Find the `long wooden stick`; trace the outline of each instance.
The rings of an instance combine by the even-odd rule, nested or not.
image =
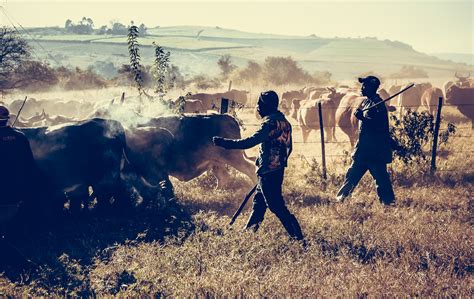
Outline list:
[[[241,213],[249,199],[255,191],[257,187],[257,185],[255,185],[249,192],[244,199],[241,204],[237,211],[234,214],[229,224],[230,225],[232,225]]]
[[[386,99],[371,106],[362,110],[362,111],[366,111],[388,101],[402,93],[411,88],[416,85],[414,84],[416,83],[412,83],[400,91],[391,96]]]
[[[27,96],[25,96],[25,98],[18,112],[14,122],[13,121],[12,128],[14,127],[16,123],[19,118],[23,108],[25,105],[27,100]]]

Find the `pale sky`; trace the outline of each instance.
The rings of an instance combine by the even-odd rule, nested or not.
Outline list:
[[[453,52],[462,53],[473,53],[474,45],[474,0],[447,0],[429,1],[425,0],[371,1],[346,0],[328,1],[241,1],[236,0],[202,1],[195,0],[181,1],[78,1],[68,0],[46,1],[0,0],[1,4],[13,18],[25,27],[46,26],[64,26],[65,20],[69,18],[75,22],[79,21],[83,16],[92,18],[97,27],[108,24],[114,19],[129,25],[130,19],[138,23],[145,23],[148,27],[184,25],[219,26],[225,28],[256,32],[307,36],[313,34],[323,37],[354,37],[375,36],[381,39],[398,40],[412,45],[416,50],[427,53]],[[1,24],[7,24],[7,19],[0,12]]]

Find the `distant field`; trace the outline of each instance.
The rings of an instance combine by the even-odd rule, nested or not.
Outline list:
[[[392,74],[405,65],[411,65],[424,69],[430,77],[452,77],[455,71],[470,71],[474,73],[474,67],[437,58],[414,50],[408,45],[398,41],[379,40],[372,38],[329,38],[277,35],[245,32],[215,27],[189,26],[150,28],[147,36],[138,39],[142,47],[141,56],[144,63],[153,62],[153,51],[149,49],[154,41],[171,52],[171,61],[188,75],[203,73],[213,76],[218,74],[219,70],[216,63],[221,55],[230,55],[237,66],[243,66],[250,60],[262,62],[269,56],[293,57],[300,65],[310,72],[321,71],[330,71],[333,75],[333,79],[340,80],[350,79],[359,74],[369,72],[384,74]],[[89,67],[101,62],[113,62],[117,67],[121,64],[128,63],[128,51],[126,45],[126,36],[82,35],[61,34],[60,28],[31,29],[35,39],[49,51],[51,56],[58,57],[52,64],[71,66]],[[39,56],[50,58],[37,44],[32,42]]]
[[[296,37],[281,35],[272,34],[256,33],[245,32],[237,30],[227,29],[217,27],[195,26],[172,26],[170,27],[149,28],[147,32],[154,35],[179,36],[184,36],[195,37],[199,34],[201,36],[214,37],[237,38],[258,38],[262,39],[271,38],[278,38],[291,39]]]
[[[233,48],[250,47],[247,45],[235,43],[212,41],[200,40],[193,37],[166,37],[148,36],[143,38],[139,39],[140,44],[146,46],[151,46],[154,41],[159,45],[169,48],[174,48],[186,50],[202,50],[220,48],[230,49]],[[101,39],[97,39],[92,42],[99,43],[111,43],[126,44],[126,37],[113,37],[115,38]]]

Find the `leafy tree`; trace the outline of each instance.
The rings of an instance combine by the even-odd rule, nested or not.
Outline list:
[[[131,25],[128,31],[128,46],[130,62],[130,70],[133,76],[133,79],[138,90],[140,95],[144,94],[143,93],[143,83],[140,60],[141,60],[139,50],[138,35],[139,37],[138,27],[134,25]]]
[[[147,29],[149,29],[145,26],[146,25],[142,23],[141,25],[140,23],[139,29],[139,33],[143,36],[147,35]]]
[[[239,70],[233,79],[237,82],[235,83],[243,84],[251,82],[256,82],[260,81],[262,76],[263,70],[261,66],[261,65],[256,62],[252,61],[248,61],[247,66],[243,69]]]
[[[28,60],[22,63],[14,72],[10,74],[8,80],[0,80],[0,89],[5,90],[18,89],[39,90],[47,88],[58,83],[58,79],[53,69],[46,63],[36,61]]]
[[[166,75],[166,79],[168,83],[168,87],[171,88],[178,88],[182,90],[186,89],[187,83],[178,66],[172,65],[168,68],[168,70]]]
[[[223,78],[223,79],[227,79],[230,73],[238,67],[232,63],[231,56],[229,55],[224,55],[220,57],[217,63],[218,65],[221,70],[221,74]]]
[[[68,19],[67,19],[65,23],[65,29],[68,30],[72,25],[72,20]]]
[[[309,74],[298,65],[297,62],[290,57],[266,57],[263,67],[263,79],[267,82],[276,85],[281,85],[290,83],[303,84],[308,82],[312,82],[313,79],[310,74]]]
[[[107,33],[109,34],[120,35],[124,35],[129,33],[129,28],[123,24],[118,22],[112,22],[112,26],[110,32]],[[137,30],[138,32],[138,29]]]
[[[162,100],[167,91],[166,80],[166,75],[168,71],[169,67],[170,56],[170,52],[166,52],[162,47],[153,42],[153,44],[155,47],[155,60],[153,65],[152,74],[155,81],[156,88],[155,89],[155,93],[159,94],[160,99]]]
[[[429,113],[425,111],[419,113],[415,111],[408,110],[399,120],[396,115],[391,115],[392,124],[390,128],[390,133],[397,146],[394,153],[396,158],[397,158],[407,165],[416,164],[426,160],[429,155],[430,151],[429,145],[431,144],[434,130],[434,117]],[[447,128],[439,133],[441,144],[446,144],[448,141],[450,136],[454,134],[456,130],[455,124],[448,123]]]
[[[408,66],[404,65],[406,66],[402,66],[400,70],[390,75],[390,77],[394,79],[415,78],[428,78],[428,76],[427,72],[420,68],[418,68],[414,66]]]

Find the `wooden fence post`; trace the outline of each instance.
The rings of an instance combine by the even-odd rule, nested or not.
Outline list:
[[[228,91],[230,91],[232,86],[232,80],[230,80],[229,83],[228,87]]]
[[[228,112],[229,103],[229,99],[223,98],[221,98],[221,101],[220,114],[224,114]]]
[[[327,178],[326,159],[325,154],[325,150],[324,131],[324,127],[322,113],[322,109],[321,102],[318,102],[319,123],[320,125],[321,142],[322,156],[322,165],[323,179],[326,180]]]
[[[437,112],[433,137],[432,149],[431,164],[431,172],[434,172],[436,169],[436,161],[437,149],[438,137],[440,125],[441,116],[442,102],[443,98],[439,97],[438,107]]]

